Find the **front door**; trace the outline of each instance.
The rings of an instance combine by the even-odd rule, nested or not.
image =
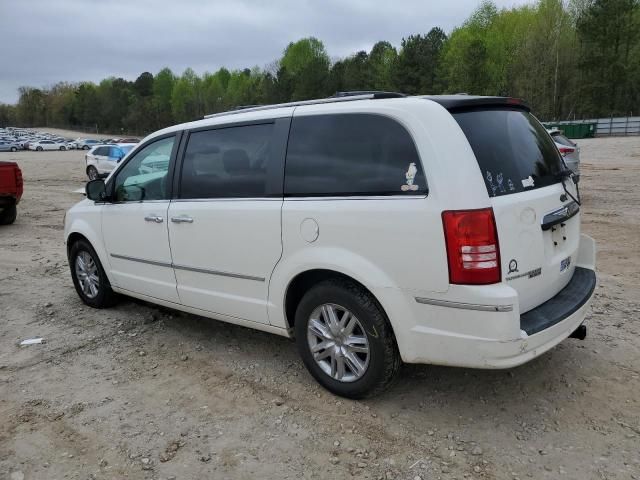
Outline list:
[[[103,206],[102,223],[104,241],[109,258],[112,279],[115,286],[136,293],[177,303],[179,302],[169,245],[167,221],[170,193],[169,168],[176,149],[176,137],[172,135],[151,142],[139,150],[116,174],[107,187],[114,201]],[[153,159],[154,170],[150,170],[148,166]]]
[[[268,324],[267,311],[268,283],[272,272],[281,255],[282,170],[289,118],[253,124],[192,132],[189,136],[183,159],[178,198],[172,200],[169,210],[169,235],[179,295],[183,304],[210,312]]]

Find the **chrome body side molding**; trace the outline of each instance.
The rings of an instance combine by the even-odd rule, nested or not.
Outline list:
[[[264,282],[266,278],[261,277],[230,272],[219,271],[181,265],[144,259],[111,253],[110,256],[114,258],[162,267],[179,269],[177,270],[191,271],[199,273],[242,279],[255,281]]]
[[[513,311],[513,305],[497,305],[475,304],[442,300],[432,299],[421,297],[414,297],[417,303],[439,306],[446,307],[463,309],[480,311],[499,312],[508,312]]]

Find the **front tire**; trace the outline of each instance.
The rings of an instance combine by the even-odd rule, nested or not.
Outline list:
[[[378,394],[390,386],[399,369],[401,362],[394,335],[385,313],[372,295],[354,282],[340,279],[322,281],[306,293],[297,307],[295,318],[295,331],[298,350],[306,367],[314,378],[325,388],[333,393],[347,398],[358,399]]]
[[[78,240],[71,247],[69,254],[69,263],[73,282],[78,295],[85,304],[91,307],[100,309],[112,306],[116,300],[116,295],[111,288],[109,281],[101,264],[97,254],[90,244],[84,240]]]
[[[11,152],[17,152],[17,148],[15,147],[11,147]]]
[[[84,150],[88,150],[91,148],[87,145],[85,145],[81,148]]]
[[[13,224],[17,217],[17,205],[12,205],[0,210],[0,225],[6,225]]]
[[[43,147],[39,146],[35,148],[37,149],[35,150],[39,151],[43,151]]]
[[[66,147],[65,146],[61,146],[60,149],[60,151],[65,151],[66,149]]]

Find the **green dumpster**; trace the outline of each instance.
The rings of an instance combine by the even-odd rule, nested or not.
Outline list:
[[[565,136],[571,139],[591,138],[595,137],[597,127],[597,123],[564,123],[560,124],[551,122],[543,124],[548,128],[555,128],[563,131]]]

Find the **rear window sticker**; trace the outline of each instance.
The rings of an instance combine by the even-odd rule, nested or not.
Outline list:
[[[534,180],[531,175],[528,178],[524,179],[521,180],[522,184],[524,188],[528,187],[532,187],[535,185]]]
[[[496,179],[498,184],[498,188],[501,193],[505,193],[507,191],[506,190],[503,184],[504,178],[503,173],[501,172],[497,174]]]
[[[490,171],[486,171],[486,173],[485,177],[492,191],[492,196],[495,196],[497,189],[496,185],[493,182],[493,176],[491,172]]]

